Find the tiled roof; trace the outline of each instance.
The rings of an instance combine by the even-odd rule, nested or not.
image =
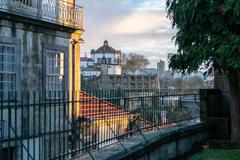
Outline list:
[[[93,96],[92,96],[84,92],[81,92],[80,97],[80,106],[81,110],[80,111],[82,116],[91,120],[101,119],[108,118],[117,117],[134,116],[135,114],[129,112],[120,107],[117,106],[106,101],[100,100],[97,97]]]
[[[124,109],[120,107],[103,100],[99,100],[99,98],[90,95],[84,92],[80,92],[80,107],[81,107],[80,111],[81,116],[91,121],[104,119],[119,118],[121,122],[121,118],[125,118],[128,117],[135,120],[136,125],[140,128],[145,128],[144,131],[152,130],[153,128],[158,129],[176,125],[176,123],[168,123],[155,126],[150,122],[139,117],[139,114],[133,113]],[[137,129],[136,132],[138,132]]]
[[[92,53],[119,53],[121,52],[116,50],[110,46],[109,45],[107,40],[105,40],[103,44],[103,46],[99,47],[96,51],[92,51]]]

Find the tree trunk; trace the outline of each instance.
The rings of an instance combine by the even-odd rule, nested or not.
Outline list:
[[[238,71],[230,71],[229,74],[228,78],[230,87],[230,101],[231,123],[231,138],[232,142],[236,143],[240,143],[240,93],[239,88],[240,90],[239,83],[239,75]]]

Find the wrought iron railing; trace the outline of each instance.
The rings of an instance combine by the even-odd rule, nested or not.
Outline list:
[[[122,145],[122,141],[133,135],[181,124],[183,122],[196,121],[200,121],[199,94],[175,94],[155,92],[156,93],[148,93],[144,92],[129,96],[125,95],[121,95],[119,90],[115,90],[108,94],[102,95],[102,91],[95,91],[94,95],[84,92],[73,93],[69,92],[29,92],[15,93],[15,99],[12,99],[9,92],[9,100],[0,95],[0,121],[1,127],[0,131],[5,133],[0,133],[0,159],[6,159],[10,160],[17,159],[23,160],[28,159],[40,160],[41,159],[68,159],[77,155],[87,153],[91,156],[91,151],[114,143],[118,143]],[[74,97],[70,96],[74,94]]]
[[[31,18],[38,20],[49,22],[74,28],[79,29],[83,27],[83,8],[80,6],[73,4],[67,2],[63,0],[0,0],[0,11],[26,17]]]

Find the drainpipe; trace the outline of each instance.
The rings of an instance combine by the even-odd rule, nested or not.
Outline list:
[[[72,46],[72,108],[71,113],[72,111],[71,115],[72,119],[72,126],[71,124],[72,129],[71,144],[72,145],[71,148],[73,151],[75,148],[75,139],[76,135],[75,130],[76,126],[75,121],[76,116],[75,118],[74,103],[75,95],[74,91],[75,93],[75,82],[74,84],[75,78],[75,46],[77,43],[77,41],[73,39],[71,42]],[[71,154],[72,157],[76,154],[72,153]]]

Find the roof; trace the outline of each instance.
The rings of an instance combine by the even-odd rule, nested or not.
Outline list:
[[[153,124],[152,123],[139,117],[139,114],[138,114],[128,111],[125,109],[116,105],[110,103],[106,101],[100,99],[87,93],[82,91],[80,93],[80,108],[81,108],[80,112],[82,120],[88,120],[92,121],[97,120],[103,120],[115,118],[117,119],[124,120],[124,118],[130,118],[127,120],[134,119],[136,120],[136,124],[141,128],[146,128],[145,131],[150,130],[148,129],[152,130],[152,128],[148,128],[153,126]]]
[[[80,61],[94,61],[92,58],[84,57],[80,57]]]
[[[85,71],[100,71],[101,73],[101,69],[99,68],[87,67],[89,68],[83,68],[80,70]]]
[[[117,54],[122,53],[118,50],[116,50],[110,46],[109,45],[107,40],[105,40],[103,44],[103,46],[99,47],[96,51],[92,50],[92,52],[93,54],[98,53],[112,53]]]
[[[99,100],[97,97],[93,96],[90,95],[84,92],[81,92],[80,95],[80,100],[81,110],[81,115],[85,118],[92,120],[103,119],[107,118],[111,118],[116,117],[114,118],[121,117],[128,117],[136,115],[122,108],[108,102],[103,100]]]

